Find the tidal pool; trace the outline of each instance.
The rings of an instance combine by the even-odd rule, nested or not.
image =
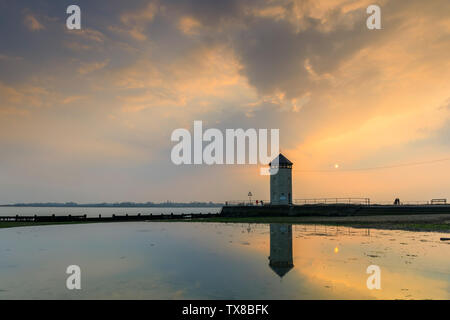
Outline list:
[[[275,224],[235,224],[180,222],[132,222],[49,226],[0,229],[0,299],[450,299],[450,243],[439,239],[446,234],[415,232],[359,229],[327,226]],[[77,264],[81,269],[81,290],[67,290],[66,285],[66,267]],[[365,270],[371,265],[379,266],[381,273],[381,289],[368,290],[366,283],[369,276]]]

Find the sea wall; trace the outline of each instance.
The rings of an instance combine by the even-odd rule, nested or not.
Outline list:
[[[219,216],[228,217],[250,217],[261,216],[265,217],[282,216],[353,216],[376,215],[386,215],[435,214],[450,213],[450,205],[429,205],[425,206],[403,205],[396,206],[390,205],[365,205],[338,204],[334,205],[293,205],[289,206],[285,205],[244,206],[224,206]]]

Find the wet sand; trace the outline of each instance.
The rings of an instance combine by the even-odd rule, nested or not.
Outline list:
[[[324,217],[326,216],[314,217],[259,217],[237,218],[219,218],[201,219],[202,222],[247,223],[280,223],[303,224],[336,225],[341,225],[358,228],[369,228],[395,230],[421,231],[440,232],[450,233],[450,214],[416,214],[414,215],[388,215],[364,216]]]
[[[270,223],[310,224],[346,226],[358,228],[368,228],[394,230],[401,230],[429,232],[441,232],[450,233],[450,214],[417,214],[413,215],[391,215],[357,216],[329,217],[322,216],[314,217],[246,217],[242,218],[236,217],[218,217],[190,220],[164,220],[164,222],[212,222],[235,223],[261,223],[265,224]],[[5,228],[44,225],[61,224],[94,223],[96,222],[79,222],[57,223],[10,222],[0,222],[0,229]],[[112,223],[127,223],[125,222],[109,222]],[[157,220],[150,222],[159,222]]]

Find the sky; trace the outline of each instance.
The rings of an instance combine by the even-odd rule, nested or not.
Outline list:
[[[0,203],[58,201],[97,202],[136,201],[222,201],[246,199],[249,191],[258,199],[269,199],[269,177],[259,175],[259,165],[175,165],[171,160],[171,133],[178,128],[192,129],[194,120],[202,120],[204,128],[231,129],[280,129],[280,151],[293,162],[293,198],[342,197],[369,197],[373,201],[425,201],[435,198],[450,198],[450,161],[435,161],[450,158],[450,0],[392,0],[259,0],[75,1],[0,1]],[[375,3],[381,7],[381,30],[368,30],[366,7]],[[66,8],[75,3],[81,8],[81,30],[68,30]]]

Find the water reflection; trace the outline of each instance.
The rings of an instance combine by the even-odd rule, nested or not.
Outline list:
[[[292,224],[270,224],[270,247],[269,266],[278,276],[282,277],[290,271],[294,267],[293,260],[292,232]]]
[[[242,224],[150,222],[96,224],[0,229],[0,300],[7,299],[335,299],[450,299],[450,244],[439,240],[444,234],[385,230],[370,230],[330,226],[275,224]],[[82,268],[82,290],[74,292],[66,289],[66,267],[74,263]],[[366,285],[368,265],[379,265],[382,271],[382,290],[369,290]]]

